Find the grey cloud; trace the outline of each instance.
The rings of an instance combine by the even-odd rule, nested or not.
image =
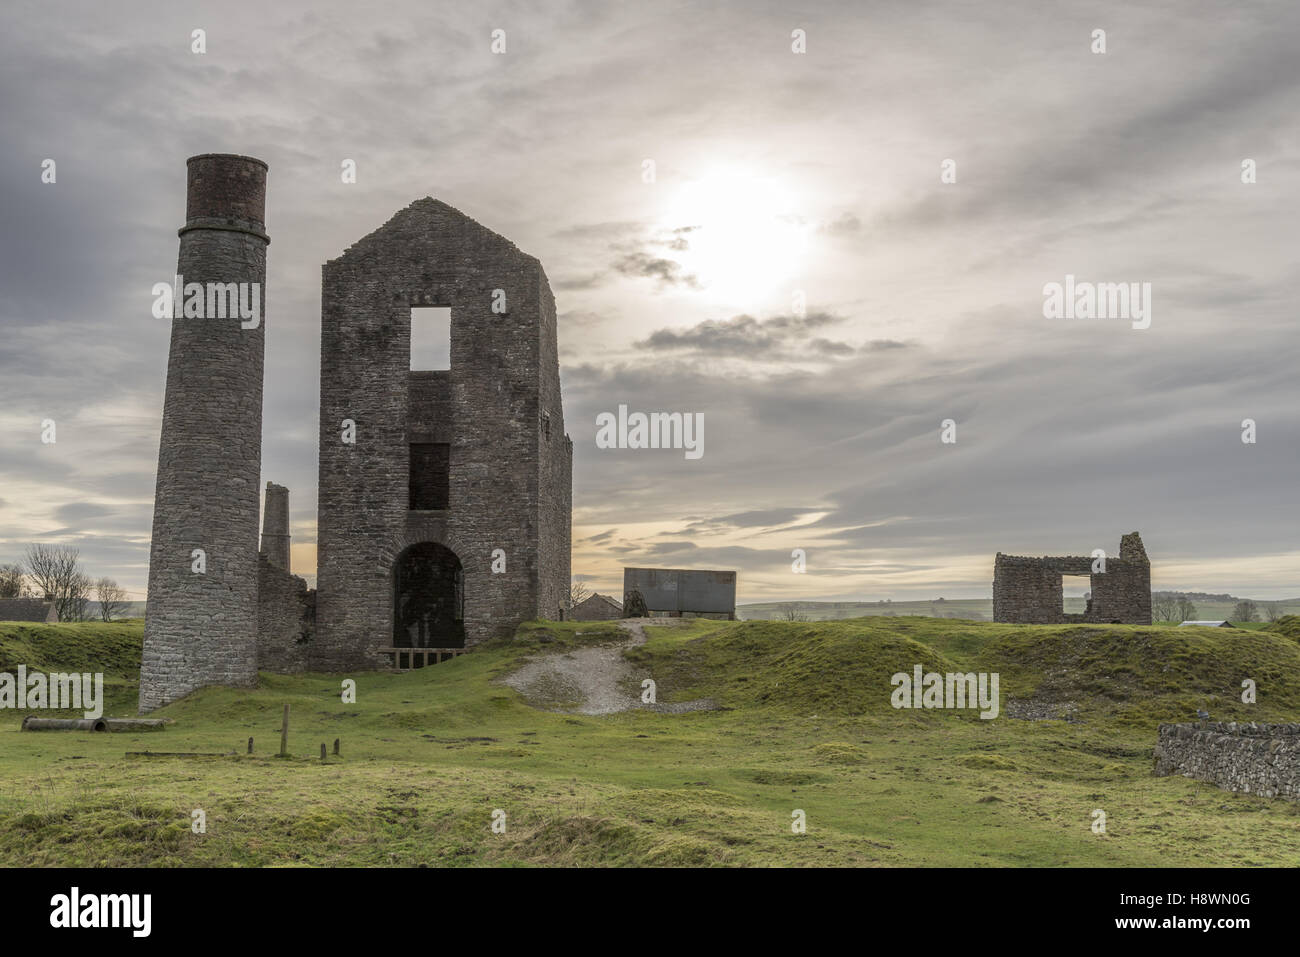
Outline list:
[[[843,213],[834,220],[824,223],[819,227],[820,231],[833,236],[844,236],[859,233],[862,227],[861,220],[853,213]]]
[[[688,351],[744,357],[765,356],[801,343],[806,332],[820,327],[844,321],[841,317],[824,312],[813,312],[803,317],[782,314],[762,321],[748,315],[740,315],[728,320],[707,320],[687,329],[660,329],[635,344],[638,348],[657,351]],[[850,345],[816,337],[809,344],[813,351],[823,354],[850,354],[853,350]]]
[[[346,2],[208,10],[209,54],[197,59],[169,21],[107,5],[77,2],[0,13],[0,210],[0,395],[10,428],[0,446],[0,548],[20,547],[28,536],[31,486],[40,489],[49,528],[80,543],[89,566],[143,587],[168,331],[148,315],[148,286],[171,275],[184,208],[185,156],[213,149],[252,153],[271,163],[263,474],[290,487],[295,529],[315,512],[320,265],[420,195],[442,197],[539,258],[553,277],[562,319],[566,427],[575,440],[574,499],[596,550],[637,549],[626,518],[688,530],[656,541],[689,562],[779,572],[784,527],[743,524],[817,503],[826,516],[796,535],[817,545],[815,566],[831,578],[902,595],[888,576],[912,572],[931,585],[987,595],[989,573],[951,570],[956,557],[1117,545],[1117,534],[1138,527],[1157,562],[1220,558],[1225,589],[1237,558],[1294,553],[1296,419],[1293,242],[1300,160],[1289,125],[1299,77],[1292,65],[1300,8],[1276,1],[1233,8],[1195,1],[1175,10],[1108,2],[1087,15],[1056,3],[1027,18],[1019,5],[888,5],[812,16],[808,58],[770,53],[790,29],[780,8],[695,7],[690,30],[613,4],[512,9],[509,56],[492,57],[470,5],[392,4],[382,21]],[[675,187],[720,160],[784,182],[804,198],[786,220],[810,231],[802,287],[851,314],[819,325],[765,313],[789,299],[781,287],[757,304],[715,302],[678,259],[692,247],[691,220],[662,225]],[[1148,332],[1042,321],[1038,289],[1066,272],[1155,281],[1156,319]],[[701,411],[707,420],[705,458],[594,448],[594,415],[618,406]],[[711,552],[718,540],[760,532],[773,549]],[[1107,25],[1112,53],[1094,58],[1085,43],[1094,19]],[[59,447],[39,449],[36,427],[46,414],[59,420]],[[1258,185],[1238,183],[1240,160],[1260,161]],[[359,184],[338,182],[342,158],[358,160]],[[939,184],[939,161],[957,159],[958,184]],[[40,184],[40,159],[59,161],[57,185]],[[1259,421],[1258,445],[1239,442],[1243,417]],[[958,444],[938,443],[941,419],[958,421]],[[642,158],[657,158],[659,182],[640,182]],[[989,57],[1016,36],[1015,57]]]
[[[684,270],[679,262],[643,252],[632,252],[613,261],[612,268],[620,274],[631,277],[657,279],[664,286],[683,285],[692,288],[699,288],[699,280]]]

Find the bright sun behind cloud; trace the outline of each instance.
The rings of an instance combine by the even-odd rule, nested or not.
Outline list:
[[[736,309],[781,308],[777,303],[789,302],[802,272],[811,226],[801,213],[798,197],[777,179],[762,177],[731,169],[719,169],[675,187],[661,221],[685,246],[671,252],[687,273],[694,275],[711,299]]]

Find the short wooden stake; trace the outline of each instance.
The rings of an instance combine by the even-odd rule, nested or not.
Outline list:
[[[287,739],[289,723],[290,706],[286,703],[283,709],[281,736],[280,756],[287,756]]]
[[[339,755],[340,751],[340,739],[336,738],[333,744],[333,752],[335,756]]]
[[[254,754],[254,740],[252,736],[248,739],[247,750],[248,754]]]

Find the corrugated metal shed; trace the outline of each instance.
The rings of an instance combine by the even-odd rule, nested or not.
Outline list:
[[[634,590],[640,591],[650,612],[660,612],[679,616],[683,614],[703,614],[724,615],[734,619],[737,572],[733,571],[636,568],[625,568],[624,595]]]
[[[1213,620],[1190,620],[1181,622],[1178,627],[1192,626],[1211,627],[1234,627],[1229,621],[1223,620],[1211,621]]]

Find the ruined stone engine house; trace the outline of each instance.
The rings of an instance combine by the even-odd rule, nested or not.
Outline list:
[[[993,588],[993,617],[996,622],[1037,624],[1058,624],[1074,622],[1152,624],[1150,563],[1138,532],[1122,535],[1119,558],[1106,557],[1103,571],[1093,569],[1097,560],[1090,556],[1027,557],[996,554]],[[1064,576],[1087,576],[1090,580],[1091,596],[1084,614],[1064,613],[1063,580]]]
[[[265,323],[241,325],[240,318],[173,318],[156,493],[139,710],[149,711],[207,685],[253,686],[258,671],[373,669],[392,665],[394,649],[460,649],[513,632],[524,619],[561,616],[570,578],[572,442],[564,432],[554,299],[540,261],[446,204],[425,197],[324,265],[322,285],[317,590],[290,572],[288,489],[268,482],[261,547],[257,541]],[[201,284],[264,283],[266,163],[241,155],[207,154],[189,159],[187,222],[182,229],[178,273]],[[429,306],[449,310],[448,369],[421,369],[412,365],[412,315]]]

